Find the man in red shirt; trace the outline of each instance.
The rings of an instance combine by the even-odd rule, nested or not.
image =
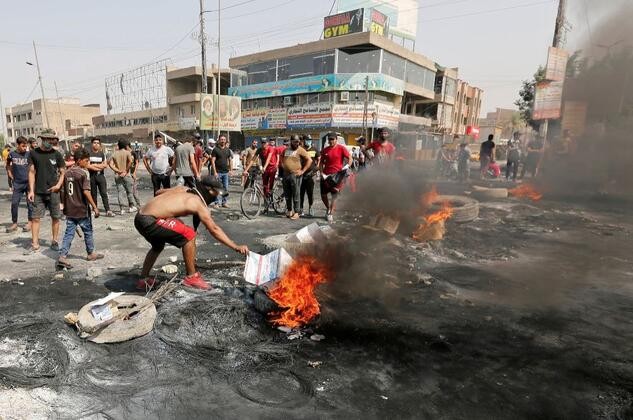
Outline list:
[[[337,144],[337,133],[328,133],[327,137],[328,145],[321,153],[321,159],[319,165],[319,169],[321,173],[320,191],[322,200],[327,210],[326,218],[328,222],[332,222],[335,203],[338,193],[342,190],[344,178],[344,170],[350,167],[352,163],[352,158],[349,152],[345,146]],[[331,200],[327,195],[331,194]],[[347,158],[347,164],[344,162]]]
[[[391,161],[395,156],[396,147],[389,141],[390,134],[389,129],[384,127],[384,128],[379,129],[379,139],[372,141],[369,147],[373,152],[374,156],[374,163],[381,164],[387,161]]]
[[[275,146],[275,139],[271,138],[269,142],[263,144],[261,155],[264,162],[262,176],[263,188],[265,196],[269,197],[274,185],[275,177],[276,176],[279,164],[279,148]]]

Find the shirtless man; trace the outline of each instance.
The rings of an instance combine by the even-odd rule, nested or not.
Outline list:
[[[163,190],[140,209],[134,220],[135,228],[152,246],[145,259],[142,270],[142,279],[137,282],[137,289],[145,290],[154,286],[156,279],[149,277],[150,270],[167,243],[182,249],[186,270],[186,276],[182,283],[186,286],[201,289],[209,289],[209,285],[196,270],[195,264],[196,252],[195,236],[198,225],[202,223],[213,237],[228,247],[241,254],[247,255],[249,251],[247,245],[236,245],[213,220],[210,215],[208,207],[220,195],[226,194],[218,180],[210,176],[206,176],[199,181],[196,188],[177,187]],[[178,217],[193,216],[193,228],[183,223]]]

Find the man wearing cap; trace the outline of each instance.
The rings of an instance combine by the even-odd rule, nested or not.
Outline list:
[[[375,163],[381,164],[394,159],[396,149],[394,145],[389,141],[390,135],[390,130],[385,127],[379,129],[379,138],[371,143],[369,147],[372,150],[374,157],[373,159]]]
[[[327,135],[328,146],[322,150],[319,168],[321,173],[321,178],[320,187],[322,200],[327,210],[326,216],[327,222],[332,222],[336,199],[343,186],[344,177],[341,176],[344,170],[350,167],[352,163],[352,158],[349,152],[345,146],[337,144],[338,135],[332,132]],[[327,196],[330,195],[331,199]]]
[[[196,245],[195,240],[197,228],[201,222],[213,237],[226,246],[243,255],[247,255],[249,251],[247,245],[236,245],[212,219],[208,207],[220,195],[227,195],[219,181],[210,176],[204,176],[195,188],[178,187],[159,191],[157,195],[141,208],[135,219],[134,223],[137,230],[152,246],[145,259],[142,270],[141,277],[137,284],[137,288],[143,290],[153,287],[156,279],[148,277],[155,262],[167,243],[182,249],[183,257],[187,274],[182,283],[186,286],[201,289],[208,289],[209,285],[196,270],[195,264],[196,252]],[[193,215],[193,227],[184,224],[179,218]]]
[[[307,171],[303,175],[301,183],[300,198],[300,214],[303,215],[304,203],[305,196],[307,195],[308,201],[308,215],[313,217],[313,198],[315,182],[314,181],[314,176],[319,164],[320,154],[313,146],[313,141],[310,135],[308,135],[303,137],[303,146],[309,157],[313,160]]]
[[[105,154],[102,149],[101,140],[98,138],[93,138],[91,143],[92,147],[90,151],[90,163],[88,167],[88,171],[90,175],[91,194],[94,202],[97,203],[97,193],[101,196],[104,208],[108,217],[113,217],[114,215],[110,208],[107,190],[107,182],[104,171],[108,166]]]
[[[59,222],[62,217],[59,192],[63,184],[65,168],[65,163],[62,154],[53,148],[58,145],[58,138],[53,130],[45,129],[40,132],[41,146],[29,152],[29,170],[28,179],[29,185],[28,200],[33,203],[32,235],[32,244],[28,253],[34,253],[40,250],[39,238],[40,228],[40,219],[44,216],[47,209],[50,213],[52,230],[51,249],[59,252]]]

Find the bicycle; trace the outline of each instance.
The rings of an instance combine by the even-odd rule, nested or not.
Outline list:
[[[255,181],[260,173],[254,172],[250,172],[245,183],[246,187],[243,192],[240,199],[240,204],[241,210],[244,216],[249,219],[254,219],[260,215],[263,209],[265,214],[272,208],[276,214],[281,215],[285,213],[285,199],[283,191],[283,186],[279,178],[276,179],[273,188],[269,197],[265,197],[262,184]]]

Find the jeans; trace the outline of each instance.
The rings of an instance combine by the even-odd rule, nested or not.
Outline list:
[[[78,226],[83,232],[85,245],[88,256],[94,252],[94,240],[92,222],[91,218],[89,217],[79,219],[77,218],[66,218],[66,229],[64,235],[60,252],[60,257],[66,257],[68,254]]]
[[[510,174],[512,170],[512,174],[513,180],[516,180],[518,171],[519,162],[517,161],[508,160],[506,164],[506,169],[505,174],[506,180],[510,178]]]
[[[120,209],[124,208],[123,207],[120,194],[122,186],[127,197],[128,203],[128,207],[134,207],[134,198],[132,192],[132,188],[131,179],[129,176],[123,177],[117,175],[115,178],[115,184],[117,191],[117,198]]]
[[[27,183],[13,183],[13,189],[11,205],[11,210],[12,221],[15,225],[18,220],[18,210],[22,197],[28,193],[29,188]],[[29,221],[32,220],[33,212],[33,206],[30,201],[26,200],[27,205],[28,219]]]
[[[133,180],[132,183],[132,191],[133,197],[136,203],[136,205],[139,209],[141,207],[141,203],[138,197],[138,192],[137,185],[138,181],[137,180]]]
[[[227,173],[218,173],[218,176],[217,174],[218,179],[221,183],[226,191],[228,191],[229,185],[229,174]],[[215,202],[217,204],[222,205],[226,204],[227,200],[227,198],[218,196]]]
[[[102,199],[104,208],[106,212],[110,211],[110,207],[108,198],[107,187],[107,183],[105,175],[101,172],[91,172],[90,177],[91,195],[96,205],[97,203],[97,193],[99,193]]]
[[[315,183],[312,175],[307,175],[309,176],[304,176],[301,182],[300,193],[300,209],[304,209],[304,200],[307,193],[308,203],[311,208],[313,204],[313,196]]]
[[[166,189],[170,188],[170,176],[167,174],[156,174],[152,173],[151,178],[152,183],[153,187],[154,195],[162,188]]]
[[[283,184],[284,194],[286,201],[286,207],[289,212],[299,212],[300,198],[300,193],[302,181],[302,176],[292,175],[294,174],[287,174],[283,179]]]

